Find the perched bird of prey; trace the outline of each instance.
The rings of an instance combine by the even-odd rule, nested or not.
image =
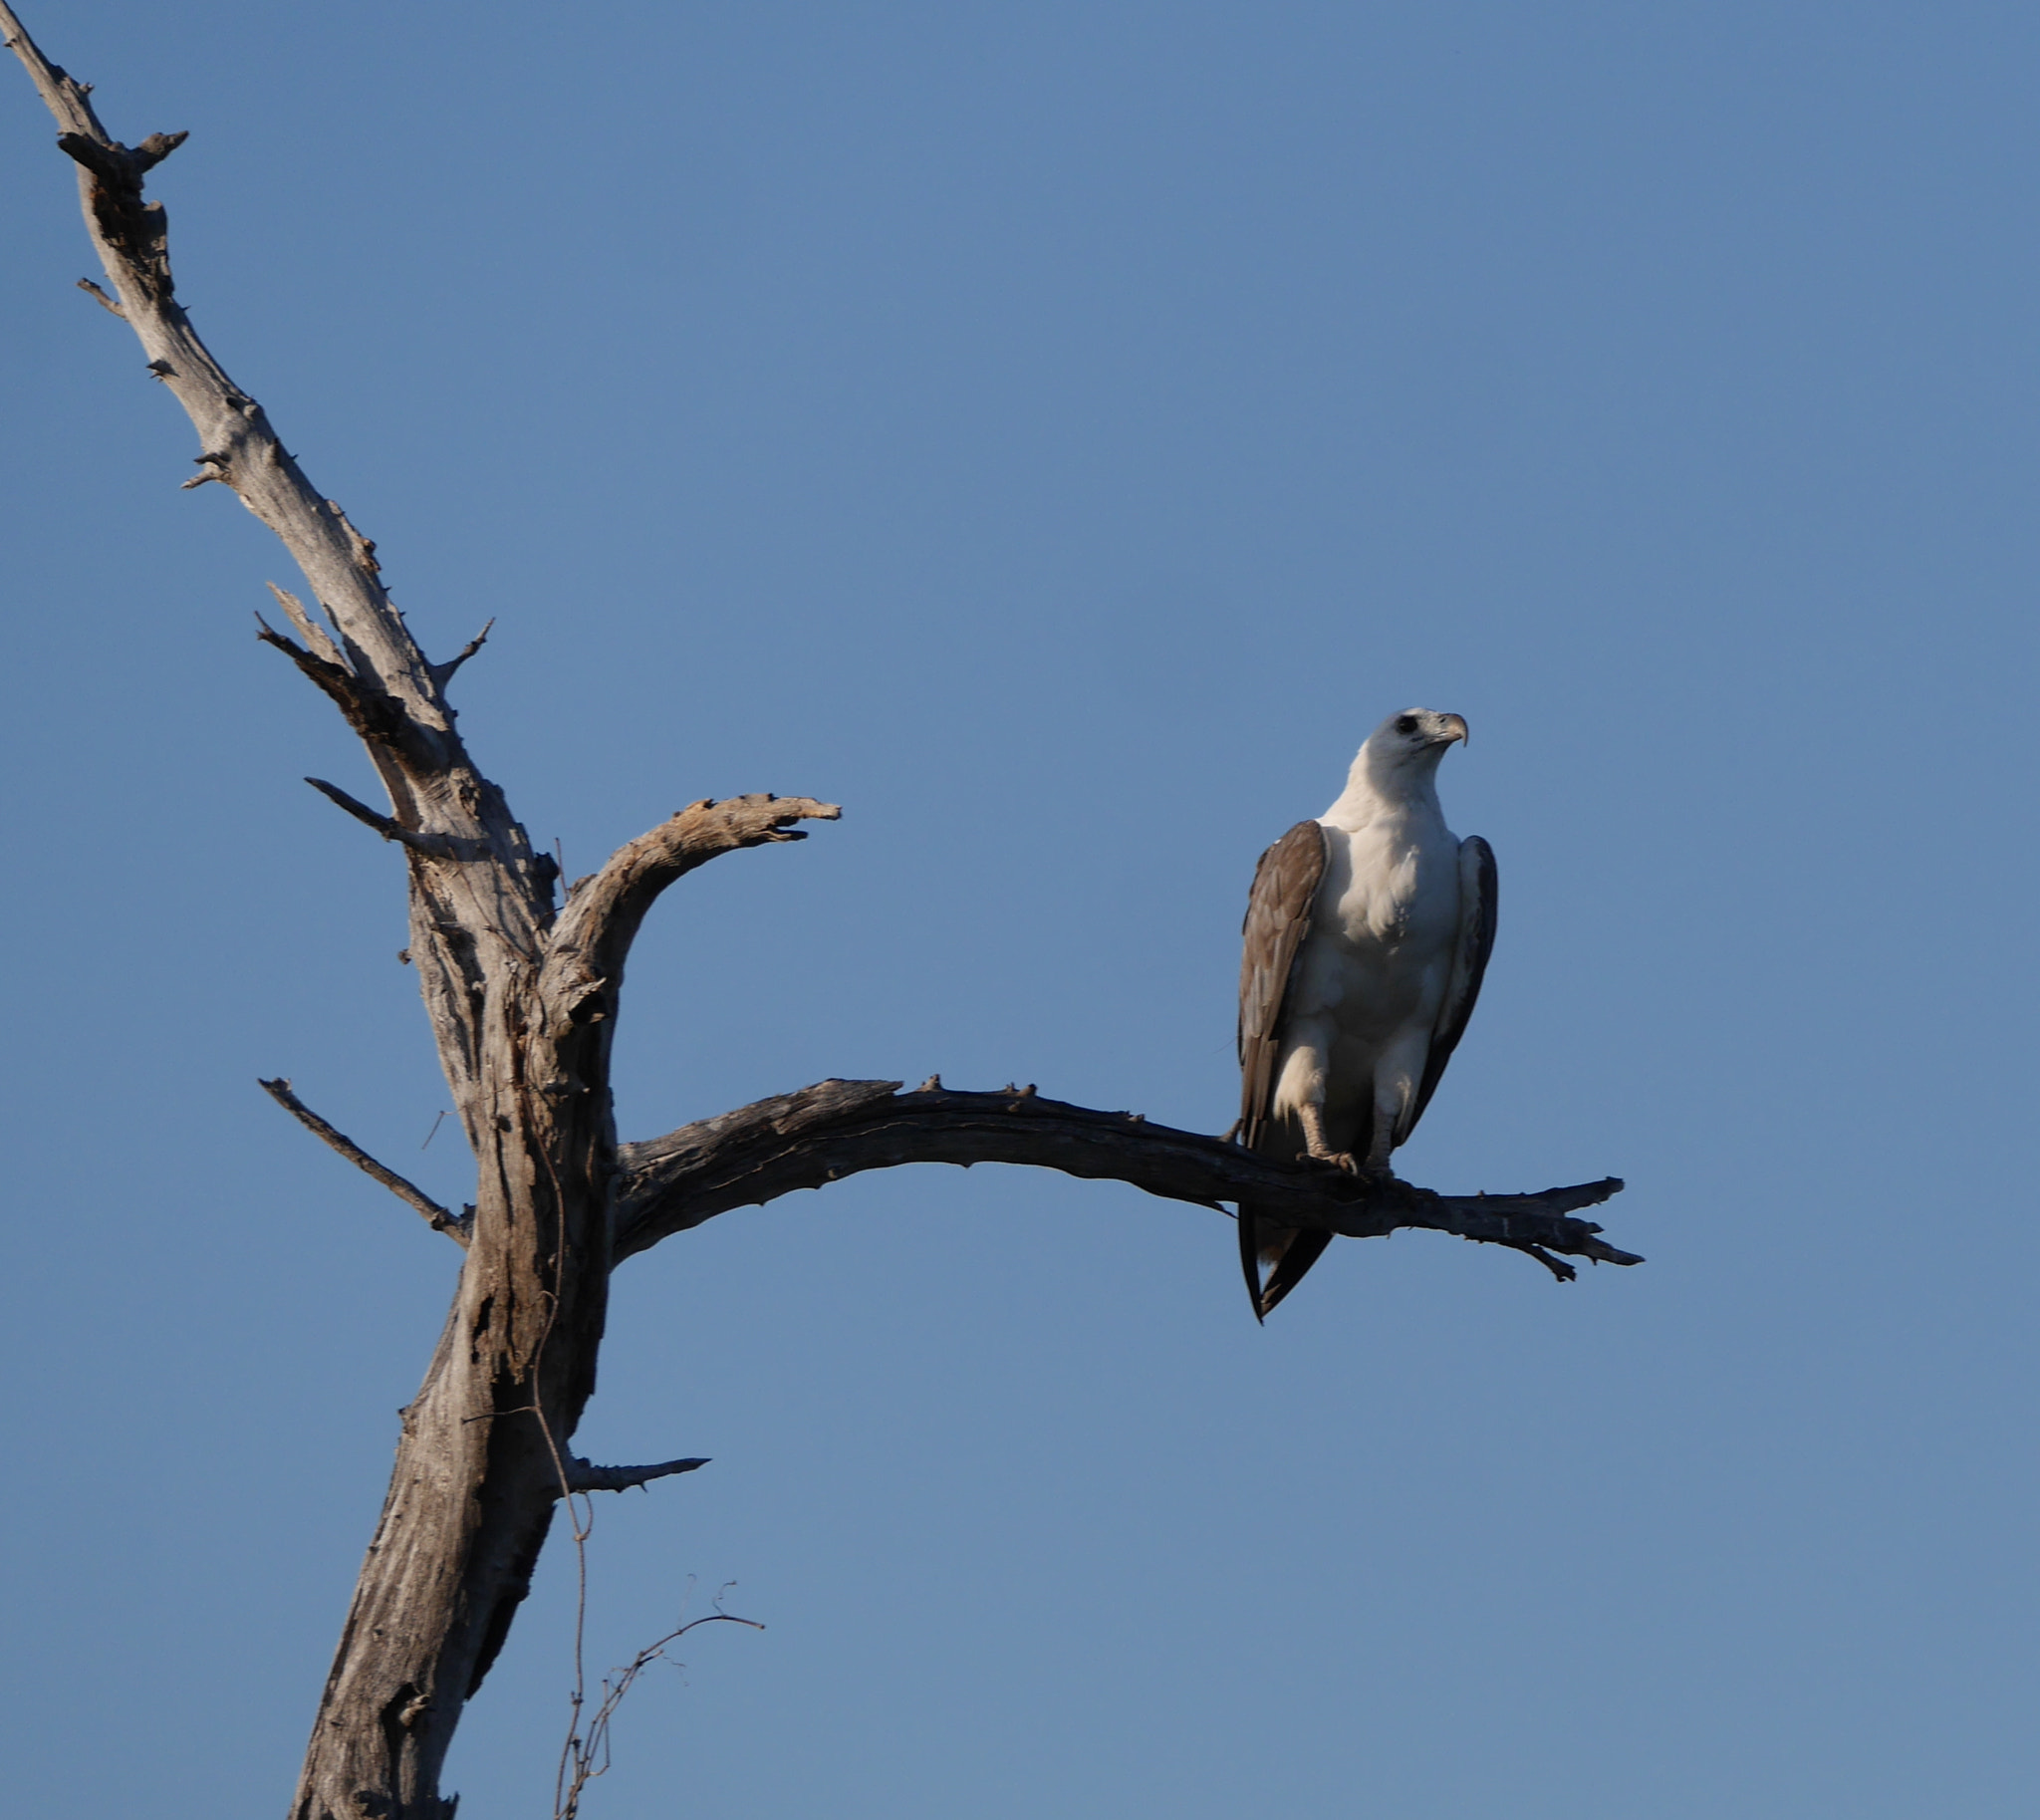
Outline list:
[[[1474,1006],[1495,935],[1497,890],[1494,854],[1478,836],[1461,841],[1445,825],[1434,782],[1441,755],[1468,732],[1460,715],[1411,708],[1387,719],[1360,747],[1343,793],[1319,819],[1298,824],[1262,855],[1244,922],[1238,1036],[1243,1081],[1239,1142],[1268,1157],[1321,1159],[1363,1173],[1387,1173],[1392,1152],[1406,1141],[1428,1103]],[[1331,1241],[1329,1231],[1278,1226],[1244,1203],[1237,1210],[1242,1263],[1257,1317],[1263,1317],[1290,1292]]]

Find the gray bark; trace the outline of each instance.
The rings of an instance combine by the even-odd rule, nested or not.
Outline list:
[[[795,824],[839,815],[832,804],[759,795],[695,803],[624,848],[560,902],[555,871],[466,752],[444,689],[479,641],[437,665],[422,653],[382,585],[373,545],[304,476],[261,410],[207,352],[175,299],[162,206],[142,198],[142,176],[183,138],[158,134],[128,148],[106,133],[83,87],[43,57],[3,2],[0,29],[56,118],[113,295],[85,286],[126,320],[199,434],[198,476],[227,486],[278,535],[308,583],[315,610],[276,590],[294,635],[260,630],[348,718],[386,790],[386,814],[312,779],[334,802],[405,851],[411,946],[436,1047],[478,1170],[473,1209],[455,1216],[365,1155],[276,1083],[264,1083],[294,1114],[466,1247],[459,1284],[420,1391],[404,1412],[391,1481],[321,1699],[293,1809],[296,1820],[441,1820],[438,1772],[462,1711],[504,1641],[563,1494],[642,1484],[704,1463],[594,1467],[568,1449],[594,1381],[613,1263],[723,1211],[866,1170],[918,1162],[1027,1164],[1126,1181],[1160,1195],[1210,1205],[1245,1194],[1289,1221],[1364,1237],[1415,1225],[1529,1251],[1564,1276],[1556,1253],[1634,1264],[1573,1214],[1621,1187],[1612,1180],[1530,1196],[1442,1197],[1401,1182],[1362,1182],[1317,1166],[1275,1164],[1217,1140],[1040,1099],[1030,1088],[983,1095],[833,1081],[634,1146],[617,1143],[610,1091],[611,1043],[628,952],[648,906],[679,877],[723,853],[805,838]]]

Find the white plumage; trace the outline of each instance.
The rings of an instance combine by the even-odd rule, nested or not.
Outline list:
[[[1495,925],[1495,867],[1485,841],[1457,839],[1446,826],[1434,783],[1439,759],[1468,732],[1460,716],[1412,708],[1384,722],[1359,750],[1343,793],[1318,821],[1299,824],[1261,858],[1246,918],[1241,983],[1242,1143],[1269,1156],[1318,1158],[1364,1171],[1388,1171],[1392,1151],[1408,1139],[1473,1009]],[[1294,1286],[1329,1241],[1329,1233],[1270,1226],[1246,1205],[1239,1208],[1242,1255],[1257,1313],[1264,1315]]]

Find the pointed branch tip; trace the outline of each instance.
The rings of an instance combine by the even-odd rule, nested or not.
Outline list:
[[[442,688],[463,663],[479,651],[486,642],[495,622],[492,616],[478,634],[458,652],[451,658],[440,663],[427,665],[436,684]]]
[[[316,777],[305,777],[306,782],[346,812],[389,841],[394,841],[413,851],[435,858],[453,858],[449,844],[442,838],[405,828],[391,818],[371,808],[335,785]]]
[[[189,137],[188,130],[169,133],[152,133],[128,152],[138,173],[144,172],[165,159]]]
[[[691,1471],[711,1462],[703,1457],[682,1458],[650,1465],[631,1466],[600,1466],[572,1454],[566,1461],[566,1488],[571,1494],[602,1490],[620,1491],[635,1486],[642,1487],[649,1480]]]
[[[325,630],[313,619],[296,595],[272,582],[266,582],[266,586],[312,651],[352,680],[353,671],[339,648]],[[204,455],[197,460],[224,462],[225,457]]]

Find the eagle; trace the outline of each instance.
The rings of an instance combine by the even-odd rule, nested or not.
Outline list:
[[[1271,1159],[1314,1158],[1362,1174],[1387,1175],[1392,1152],[1409,1138],[1462,1034],[1480,989],[1496,929],[1497,878],[1493,852],[1480,837],[1461,840],[1447,829],[1436,791],[1436,770],[1447,747],[1468,737],[1460,715],[1413,708],[1386,719],[1359,748],[1343,793],[1320,818],[1297,824],[1259,858],[1244,921],[1238,1028],[1242,1089],[1238,1142]],[[1327,1229],[1281,1227],[1244,1202],[1237,1209],[1242,1266],[1257,1318],[1263,1318],[1293,1289],[1331,1241]]]

